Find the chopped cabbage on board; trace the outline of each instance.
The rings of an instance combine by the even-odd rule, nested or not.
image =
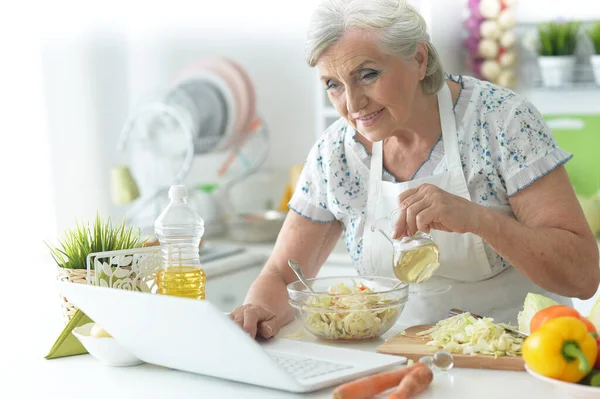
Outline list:
[[[417,335],[421,336],[428,335],[432,339],[426,344],[440,347],[449,352],[453,353],[474,355],[479,354],[492,355],[496,357],[503,356],[520,356],[523,342],[523,338],[517,336],[508,332],[503,328],[503,324],[495,324],[491,318],[477,319],[467,312],[440,321],[430,329],[418,333]]]

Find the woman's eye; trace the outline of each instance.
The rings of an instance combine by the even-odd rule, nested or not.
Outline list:
[[[366,71],[362,74],[361,75],[361,79],[368,80],[372,80],[378,76],[378,72],[376,71],[372,71],[372,70],[370,71]]]
[[[330,80],[326,82],[326,90],[333,90],[337,88],[338,86],[339,85],[335,82]]]

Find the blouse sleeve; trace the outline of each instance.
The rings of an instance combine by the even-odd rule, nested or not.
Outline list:
[[[327,189],[329,168],[326,160],[327,152],[325,146],[326,140],[322,137],[313,147],[308,156],[298,181],[293,195],[288,205],[291,210],[304,217],[312,221],[322,223],[329,223],[335,220],[334,214],[329,210]]]
[[[499,171],[504,178],[507,193],[509,197],[532,184],[537,180],[549,173],[572,158],[571,154],[559,148],[553,135],[540,113],[528,100],[521,100],[511,111],[503,129],[499,134],[498,140],[499,148]]]

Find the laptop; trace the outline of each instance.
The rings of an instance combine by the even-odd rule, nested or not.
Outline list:
[[[117,341],[134,355],[144,362],[179,370],[270,388],[293,392],[309,392],[336,385],[357,378],[396,367],[406,362],[406,357],[381,354],[353,349],[343,348],[279,338],[258,341],[253,339],[225,314],[208,301],[154,294],[66,282],[56,282],[60,293],[113,336]]]

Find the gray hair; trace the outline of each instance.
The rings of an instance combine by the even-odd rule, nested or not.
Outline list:
[[[317,8],[313,16],[308,33],[305,49],[306,60],[311,67],[315,66],[320,55],[327,49],[341,38],[346,31],[353,29],[364,29],[374,31],[378,36],[382,50],[391,55],[395,55],[408,60],[415,56],[418,42],[425,42],[428,52],[428,60],[425,77],[423,81],[423,91],[428,94],[436,94],[443,85],[444,77],[444,71],[438,54],[429,37],[425,20],[418,11],[404,0],[324,0]]]

